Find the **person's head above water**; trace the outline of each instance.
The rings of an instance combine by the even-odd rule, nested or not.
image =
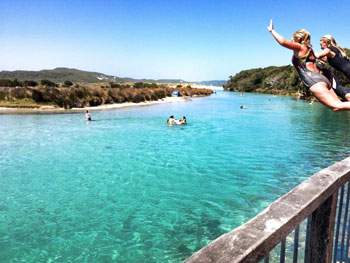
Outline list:
[[[300,29],[294,33],[292,38],[294,42],[296,42],[306,46],[310,45],[310,41],[311,37],[310,33],[306,30],[304,29]]]

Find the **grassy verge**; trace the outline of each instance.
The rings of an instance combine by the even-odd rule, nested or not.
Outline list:
[[[5,100],[0,100],[0,107],[15,108],[38,108],[42,106],[52,106],[52,104],[38,103],[31,99],[27,98],[23,99],[20,99],[11,101]]]

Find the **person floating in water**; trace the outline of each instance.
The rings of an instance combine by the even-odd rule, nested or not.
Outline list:
[[[240,105],[240,109],[247,109],[247,107],[246,107],[242,105],[241,107]]]
[[[293,35],[292,42],[286,39],[275,31],[274,28],[272,18],[270,24],[267,28],[268,30],[279,44],[284,47],[293,51],[292,62],[298,73],[303,83],[313,94],[320,102],[331,109],[335,112],[342,111],[350,111],[350,102],[341,102],[333,89],[332,90],[332,85],[328,78],[321,74],[320,69],[316,63],[316,58],[313,50],[310,44],[310,33],[304,29],[297,30]]]
[[[176,121],[173,115],[172,115],[168,118],[167,123],[170,125],[172,125],[176,123]]]
[[[183,116],[181,120],[176,120],[176,124],[181,125],[187,124],[187,121],[185,116]]]
[[[87,109],[85,115],[85,120],[87,121],[91,121],[92,120],[90,115]]]

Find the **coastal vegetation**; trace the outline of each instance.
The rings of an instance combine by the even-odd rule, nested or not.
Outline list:
[[[299,90],[303,90],[303,86],[299,79],[297,72],[293,68],[292,66],[283,66],[279,67],[273,66],[269,66],[271,67],[246,70],[242,71],[238,73],[234,76],[230,76],[229,81],[224,86],[224,90],[228,91],[247,92],[252,92],[274,94],[287,95],[291,95],[295,93]]]
[[[289,65],[285,66],[272,66],[264,68],[260,68],[245,70],[242,71],[233,76],[230,76],[228,82],[223,87],[225,91],[247,92],[268,93],[266,94],[292,95],[301,94],[305,97],[309,97],[310,94],[301,81],[296,71],[293,66]],[[350,82],[344,74],[334,69],[331,69],[339,79],[342,85],[350,87]],[[345,48],[346,53],[350,58],[350,50]]]
[[[162,99],[168,96],[172,96],[173,91],[177,90],[180,96],[204,96],[212,94],[212,90],[208,89],[199,89],[188,86],[183,87],[179,85],[175,88],[165,85],[160,85],[153,83],[146,83],[140,82],[132,84],[122,84],[113,82],[102,85],[82,85],[76,84],[72,86],[72,82],[65,82],[63,86],[59,87],[56,83],[49,81],[41,81],[40,85],[36,82],[34,86],[18,86],[14,87],[10,86],[4,87],[0,87],[0,107],[29,107],[31,108],[46,105],[61,107],[67,109],[75,107],[80,108],[108,104],[128,102],[132,102],[137,103],[147,101],[153,101]]]

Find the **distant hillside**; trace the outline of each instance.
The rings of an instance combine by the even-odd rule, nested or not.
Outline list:
[[[14,71],[0,71],[0,79],[9,79],[28,80],[32,80],[39,81],[45,79],[55,82],[63,82],[67,80],[74,82],[82,82],[87,83],[103,81],[111,81],[115,80],[115,77],[103,74],[96,72],[89,72],[75,69],[61,68],[57,68],[52,70],[30,71],[20,71],[22,70]]]
[[[149,79],[144,79],[122,78],[101,73],[97,72],[92,72],[84,71],[76,69],[62,68],[56,68],[52,70],[28,71],[24,71],[20,70],[14,71],[0,71],[0,79],[16,79],[21,81],[28,80],[32,80],[39,81],[44,79],[49,80],[55,82],[61,82],[67,81],[85,83],[108,82],[112,82],[114,81],[122,83],[129,82],[137,82],[160,83],[187,83],[186,81],[179,79],[161,79],[157,80]]]

